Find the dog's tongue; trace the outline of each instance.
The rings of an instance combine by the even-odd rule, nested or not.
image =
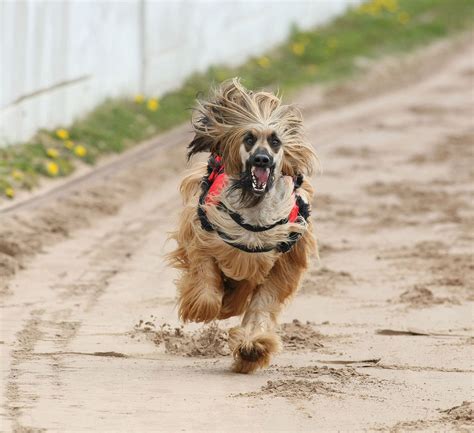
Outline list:
[[[254,172],[255,177],[256,177],[259,184],[262,185],[263,183],[267,183],[269,176],[269,170],[265,169],[266,168],[255,167]]]

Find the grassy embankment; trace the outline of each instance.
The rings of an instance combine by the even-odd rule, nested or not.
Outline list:
[[[288,41],[262,56],[252,59],[238,67],[213,66],[205,73],[192,75],[180,89],[166,94],[159,99],[136,95],[133,100],[108,100],[82,119],[69,126],[55,131],[42,130],[29,142],[0,149],[0,197],[14,199],[17,190],[23,188],[30,189],[37,185],[42,176],[53,177],[65,176],[72,172],[80,160],[92,165],[101,155],[125,150],[144,139],[179,124],[189,117],[189,110],[197,94],[206,91],[212,84],[234,76],[241,76],[246,87],[253,88],[276,85],[286,93],[310,83],[342,79],[357,71],[355,60],[360,57],[375,58],[385,55],[408,51],[441,37],[464,30],[474,22],[474,0],[371,0],[347,12],[330,23],[311,31],[293,31]]]

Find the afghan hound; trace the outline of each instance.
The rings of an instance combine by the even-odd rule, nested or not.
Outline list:
[[[238,79],[231,79],[215,89],[207,100],[198,101],[193,113],[192,122],[195,135],[188,147],[188,159],[198,152],[210,152],[208,163],[196,163],[183,180],[180,188],[185,207],[181,214],[177,230],[170,236],[177,241],[177,248],[169,255],[170,263],[181,272],[177,282],[179,315],[184,322],[207,322],[242,315],[241,325],[229,330],[229,344],[234,357],[233,370],[244,374],[268,366],[272,355],[280,350],[281,341],[275,329],[279,312],[296,291],[311,255],[317,251],[310,218],[310,206],[313,190],[307,178],[313,172],[317,159],[312,147],[305,138],[301,114],[295,106],[282,104],[281,99],[273,93],[263,91],[253,92],[244,88]]]

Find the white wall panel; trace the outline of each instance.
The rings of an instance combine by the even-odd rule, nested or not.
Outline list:
[[[292,24],[307,28],[326,21],[357,0],[276,0],[230,1],[168,0],[164,1],[142,0],[68,0],[0,0],[0,146],[27,140],[40,128],[53,128],[71,123],[108,97],[130,96],[138,92],[160,95],[179,86],[187,76],[196,71],[203,71],[212,64],[237,65],[252,55],[257,55],[282,41],[288,36]]]

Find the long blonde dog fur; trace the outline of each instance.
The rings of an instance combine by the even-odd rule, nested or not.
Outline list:
[[[177,248],[169,256],[172,265],[180,271],[177,287],[180,318],[184,321],[207,322],[242,315],[241,325],[229,331],[229,342],[234,358],[233,371],[247,373],[268,365],[272,355],[281,349],[281,341],[275,330],[280,311],[297,289],[312,253],[317,249],[310,219],[278,225],[270,230],[259,232],[248,232],[213,204],[203,204],[207,217],[214,227],[230,236],[231,242],[224,242],[216,231],[207,231],[202,228],[197,213],[201,182],[206,173],[206,164],[196,163],[182,181],[180,188],[184,203],[177,230],[171,236],[177,241]],[[212,92],[209,99],[197,102],[192,121],[196,137],[189,146],[191,155],[200,151],[221,156],[229,181],[217,198],[229,208],[239,213],[247,224],[267,225],[288,216],[294,204],[294,177],[298,175],[310,176],[316,163],[316,157],[311,145],[306,141],[300,112],[292,105],[283,105],[278,96],[265,91],[252,92],[244,88],[237,78],[224,83]],[[274,163],[272,170],[272,187],[262,196],[257,198],[247,191],[247,200],[243,200],[244,192],[231,185],[240,180],[256,150],[251,149],[259,149],[271,158]],[[290,251],[246,252],[232,246],[232,242],[252,248],[277,244],[285,241],[290,233],[303,234]],[[305,204],[310,202],[314,192],[306,177],[298,191]]]

